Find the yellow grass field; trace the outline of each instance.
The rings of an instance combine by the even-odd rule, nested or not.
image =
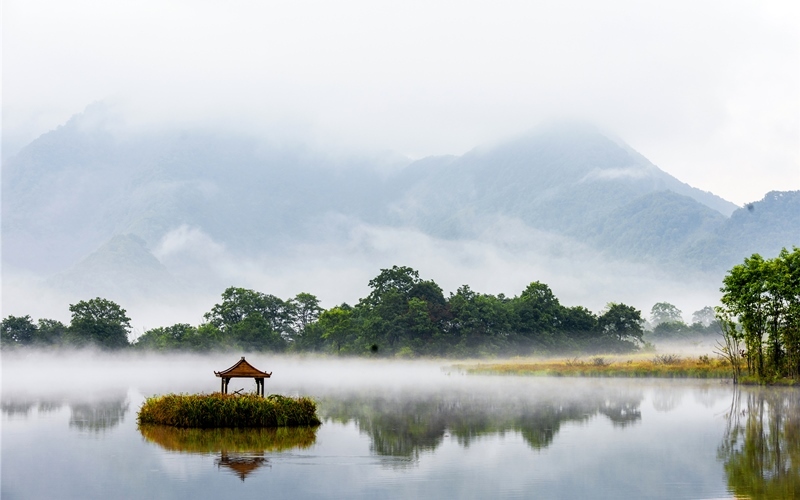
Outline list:
[[[557,376],[622,377],[696,378],[716,378],[723,379],[732,377],[732,369],[729,363],[722,359],[707,356],[691,357],[682,357],[670,354],[656,355],[635,354],[637,355],[609,355],[539,360],[531,359],[509,360],[489,362],[462,363],[454,366],[460,370],[474,374]]]

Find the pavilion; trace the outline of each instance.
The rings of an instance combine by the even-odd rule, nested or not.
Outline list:
[[[221,394],[227,394],[229,382],[231,378],[254,378],[256,382],[257,392],[260,396],[264,397],[264,378],[270,378],[272,373],[268,373],[257,369],[247,362],[243,355],[238,362],[229,368],[220,372],[214,371],[215,375],[221,378]]]

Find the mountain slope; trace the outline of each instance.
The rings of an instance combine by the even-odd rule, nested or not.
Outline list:
[[[467,242],[484,236],[486,227],[501,219],[568,241],[578,241],[610,259],[647,263],[660,268],[721,273],[754,251],[772,255],[783,246],[800,245],[800,201],[797,193],[772,193],[746,210],[685,184],[658,168],[629,146],[588,126],[545,126],[517,139],[457,156],[430,157],[407,164],[394,156],[338,157],[301,145],[275,144],[263,139],[206,130],[174,130],[125,134],[103,125],[103,108],[92,108],[30,144],[3,165],[2,202],[3,264],[44,274],[62,273],[52,283],[87,282],[102,288],[116,282],[133,290],[168,289],[176,282],[169,269],[152,254],[175,231],[201,235],[202,244],[224,246],[236,259],[278,253],[289,257],[301,245],[351,245],[348,232],[362,224],[423,232],[432,237]],[[340,221],[329,232],[325,226],[332,220]],[[173,255],[170,266],[181,260]],[[181,269],[183,277],[193,269]]]

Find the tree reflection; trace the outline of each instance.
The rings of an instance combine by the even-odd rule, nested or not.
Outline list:
[[[181,453],[216,454],[215,463],[218,467],[234,474],[243,481],[250,474],[261,467],[269,465],[269,461],[264,452],[282,452],[294,449],[306,449],[316,442],[316,427],[290,427],[243,429],[222,428],[218,429],[184,429],[159,425],[140,425],[139,430],[145,440],[154,443],[167,450]]]
[[[10,417],[28,417],[34,408],[41,414],[50,413],[58,410],[63,406],[63,402],[59,400],[39,400],[13,399],[4,399],[0,405],[0,410],[4,414]]]
[[[580,397],[566,399],[557,395],[532,397],[511,397],[488,393],[440,393],[424,395],[410,393],[396,396],[364,395],[355,394],[319,399],[322,418],[345,423],[353,420],[361,432],[371,437],[371,450],[376,454],[417,459],[422,452],[436,449],[448,433],[465,447],[482,435],[518,432],[529,446],[537,450],[548,447],[565,422],[583,422],[597,415],[604,415],[616,425],[625,426],[642,419],[639,407],[642,397],[639,392],[608,395],[597,391]]]
[[[762,389],[749,391],[743,390],[734,394],[724,439],[718,450],[718,457],[723,461],[729,489],[734,495],[752,498],[797,498],[800,493],[800,393],[795,389]]]
[[[124,397],[113,398],[94,402],[69,403],[71,413],[69,424],[70,427],[85,431],[101,432],[115,427],[121,423],[125,414],[128,410],[128,400]]]

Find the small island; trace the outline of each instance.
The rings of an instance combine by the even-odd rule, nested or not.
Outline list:
[[[139,411],[137,419],[139,424],[157,424],[183,428],[242,428],[316,426],[322,424],[316,413],[316,404],[312,399],[305,397],[292,398],[276,394],[264,397],[264,379],[269,378],[272,374],[256,369],[243,358],[229,369],[213,373],[221,379],[221,392],[209,394],[171,394],[147,398]],[[256,394],[226,394],[229,379],[238,377],[255,378],[258,389]]]
[[[291,398],[275,394],[265,397],[254,394],[214,394],[171,394],[147,398],[138,415],[138,424],[158,424],[184,428],[227,428],[301,426],[315,426],[321,423],[316,413],[316,403],[308,397]]]

